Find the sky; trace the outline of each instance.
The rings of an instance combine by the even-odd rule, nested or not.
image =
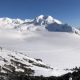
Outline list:
[[[35,17],[43,14],[44,15],[50,15],[57,19],[58,19],[63,22],[73,26],[78,27],[80,26],[80,21],[79,23],[80,19],[80,0],[0,0],[0,17],[4,17],[17,18],[25,19],[28,18],[35,18]]]

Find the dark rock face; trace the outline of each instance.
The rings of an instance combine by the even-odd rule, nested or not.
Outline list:
[[[66,24],[62,25],[64,24],[60,25],[55,23],[54,24],[50,24],[45,28],[49,31],[60,32],[73,32],[73,31],[72,27]]]
[[[75,72],[71,73],[68,73],[62,76],[57,77],[53,76],[48,77],[40,76],[26,76],[26,75],[22,73],[17,73],[19,74],[15,73],[17,74],[0,74],[0,80],[80,80],[80,72]]]
[[[16,73],[18,72],[13,73],[9,73],[3,74],[5,73],[0,73],[0,80],[80,80],[80,68],[76,68],[78,67],[72,69],[73,72],[72,73],[68,73],[64,75],[56,77],[56,76],[45,77],[43,76],[33,76],[27,75],[24,73],[20,72]]]

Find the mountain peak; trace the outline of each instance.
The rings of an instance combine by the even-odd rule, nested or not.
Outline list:
[[[35,21],[38,23],[43,24],[41,23],[46,24],[44,23],[48,24],[57,23],[58,24],[62,24],[62,22],[56,19],[51,16],[39,15],[41,16],[36,17]]]

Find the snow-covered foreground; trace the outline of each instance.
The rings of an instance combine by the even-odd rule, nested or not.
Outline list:
[[[28,57],[26,54],[20,52],[14,51],[13,51],[0,47],[0,73],[5,73],[10,72],[11,73],[15,71],[16,72],[22,72],[26,74],[36,75],[40,76],[39,75],[49,76],[50,75],[54,75],[51,73],[50,72],[54,72],[52,71],[54,70],[41,61],[39,61],[36,59]],[[31,71],[27,73],[28,72],[25,70]],[[44,72],[48,74],[46,74],[44,75]],[[48,72],[49,70],[49,73]]]
[[[73,54],[72,56],[74,49],[72,52],[72,50],[70,51],[71,48],[68,48],[68,42],[69,43],[69,45],[70,45],[72,39],[75,43],[74,39],[79,40],[79,36],[77,35],[69,33],[63,33],[65,34],[61,33],[53,32],[54,33],[46,32],[29,32],[25,33],[27,35],[23,35],[25,34],[20,32],[17,32],[17,33],[13,30],[14,31],[10,31],[6,32],[5,30],[1,31],[0,32],[0,46],[4,47],[3,48],[3,51],[1,51],[0,55],[6,59],[11,59],[8,55],[10,54],[15,56],[15,57],[20,59],[20,62],[24,57],[25,56],[18,53],[17,55],[16,52],[7,51],[9,50],[22,52],[31,57],[35,58],[39,58],[43,60],[43,62],[47,63],[47,65],[52,67],[53,69],[54,70],[50,69],[47,69],[34,66],[33,65],[32,69],[35,70],[35,75],[40,76],[38,75],[51,76],[58,76],[68,73],[66,72],[70,72],[72,71],[68,71],[62,70],[68,67],[69,69],[71,65],[72,67],[78,65],[76,59],[78,58],[79,54],[77,56],[75,52],[73,57]],[[1,61],[2,67],[4,64],[5,63]],[[65,46],[63,50],[63,48],[64,44]],[[30,35],[28,38],[27,34],[28,35]],[[11,64],[9,63],[11,62],[7,63],[7,64]],[[67,40],[67,45],[66,42]],[[7,50],[4,49],[9,49]],[[25,63],[28,64],[30,63]],[[75,37],[73,36],[75,35]],[[75,45],[74,43],[73,45]],[[34,35],[31,35],[32,34]],[[2,35],[4,36],[1,36]],[[71,45],[72,47],[72,44]],[[67,53],[68,52],[70,53]],[[23,57],[20,57],[21,56]],[[74,59],[76,60],[73,60]]]

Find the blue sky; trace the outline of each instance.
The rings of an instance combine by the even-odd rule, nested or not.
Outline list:
[[[80,21],[79,23],[80,19],[80,0],[0,0],[0,17],[4,17],[17,18],[17,17],[20,18],[24,19],[27,18],[36,18],[34,17],[41,15],[39,14],[48,15],[54,16],[53,17],[58,19],[64,22],[65,23],[69,23],[71,25],[76,26],[80,26]]]

